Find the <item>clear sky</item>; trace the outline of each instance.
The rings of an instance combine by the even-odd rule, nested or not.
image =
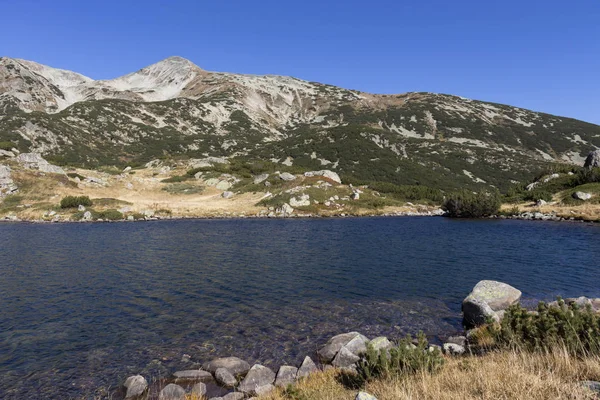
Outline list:
[[[466,0],[347,0],[343,1],[205,0],[160,1],[106,0],[0,0],[0,55],[28,59],[52,66],[76,71],[95,79],[113,78],[136,70],[172,55],[184,56],[206,70],[259,74],[280,74],[375,93],[400,93],[410,91],[426,91],[459,95],[476,99],[498,102],[580,119],[600,124],[600,0],[508,0],[498,1]]]

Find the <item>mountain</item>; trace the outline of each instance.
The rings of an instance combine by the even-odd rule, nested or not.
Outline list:
[[[504,189],[513,182],[523,182],[553,162],[581,164],[589,151],[600,147],[600,126],[568,118],[444,94],[412,93],[393,95],[376,95],[288,77],[268,75],[262,76],[209,72],[180,57],[171,57],[133,73],[111,80],[95,80],[73,72],[52,68],[29,61],[0,57],[0,140],[6,148],[13,145],[21,151],[39,152],[54,163],[92,167],[103,165],[138,165],[157,158],[233,157],[248,162],[261,160],[299,169],[332,169],[349,182],[383,181],[398,184],[417,184],[442,188],[495,186]]]

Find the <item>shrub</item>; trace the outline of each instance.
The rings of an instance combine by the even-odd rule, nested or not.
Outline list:
[[[94,218],[97,219],[109,220],[111,221],[120,220],[124,219],[124,218],[123,214],[119,211],[115,209],[109,209],[107,210],[101,211],[94,213]]]
[[[67,173],[67,175],[69,178],[73,178],[73,179],[77,178],[84,181],[85,177],[77,173]]]
[[[430,351],[428,342],[424,334],[421,331],[417,336],[417,342],[416,346],[412,343],[412,339],[409,335],[399,343],[397,347],[390,349],[389,353],[385,351],[376,351],[372,346],[368,346],[366,354],[361,357],[357,364],[357,375],[360,382],[367,382],[377,379],[383,379],[421,372],[427,372],[432,373],[437,371],[442,367],[444,360],[440,351],[438,348],[434,348]]]
[[[62,199],[60,203],[60,207],[64,209],[69,208],[75,208],[81,205],[87,207],[92,206],[93,202],[88,196],[67,196]]]
[[[518,304],[510,307],[506,312],[501,324],[490,325],[497,345],[516,348],[522,348],[533,351],[547,351],[557,346],[563,347],[571,354],[575,355],[600,354],[600,316],[592,310],[591,305],[581,308],[575,302],[568,305],[559,297],[556,306],[550,306],[543,302],[538,303],[537,312],[530,312]]]
[[[14,148],[18,147],[13,143],[8,141],[0,141],[0,149],[2,150],[9,151],[13,148]]]
[[[498,213],[501,203],[499,194],[496,192],[491,193],[481,192],[474,194],[467,191],[463,191],[453,195],[443,203],[442,209],[448,213],[448,216],[458,218],[476,218],[483,217]]]

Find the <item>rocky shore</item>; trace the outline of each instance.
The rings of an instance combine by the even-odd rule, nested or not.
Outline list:
[[[211,400],[232,400],[255,399],[274,390],[278,387],[286,387],[317,372],[331,368],[348,372],[356,372],[357,363],[366,352],[368,347],[378,352],[389,350],[397,345],[396,341],[383,336],[370,339],[358,332],[349,332],[337,335],[331,338],[318,349],[315,354],[306,356],[300,365],[282,365],[276,371],[260,364],[251,365],[242,359],[233,356],[218,358],[204,363],[200,369],[176,371],[167,379],[160,380],[154,384],[149,384],[146,377],[139,375],[130,376],[123,384],[120,394],[126,399],[184,400],[188,398],[205,398]],[[465,329],[463,334],[448,337],[441,346],[431,344],[426,351],[440,351],[448,357],[457,357],[480,353],[482,349],[473,339],[477,334],[479,327],[492,321],[501,322],[507,309],[521,301],[521,291],[505,283],[488,280],[479,282],[462,302],[463,324]],[[600,298],[594,299],[580,297],[565,299],[566,304],[575,303],[580,307],[591,307],[593,311],[600,312]],[[356,396],[358,400],[377,400],[367,392],[358,392]],[[551,302],[549,307],[558,307],[558,302]],[[586,382],[588,384],[600,386],[599,382]]]

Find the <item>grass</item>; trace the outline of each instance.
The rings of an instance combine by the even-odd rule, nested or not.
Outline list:
[[[193,194],[199,194],[204,191],[204,187],[192,184],[184,183],[173,183],[166,186],[161,190],[163,190],[171,194],[184,194],[188,195]]]
[[[492,352],[482,356],[469,356],[462,358],[447,358],[444,368],[436,373],[421,372],[417,374],[373,381],[366,384],[364,390],[373,395],[379,400],[464,400],[487,399],[528,399],[532,400],[569,399],[596,399],[592,393],[577,383],[583,380],[600,380],[600,358],[593,356],[579,358],[571,356],[561,348],[543,353],[534,353],[515,351]],[[279,389],[275,392],[258,398],[262,400],[354,400],[357,389],[348,389],[339,381],[339,371],[331,369],[314,375],[296,384],[293,390]]]

